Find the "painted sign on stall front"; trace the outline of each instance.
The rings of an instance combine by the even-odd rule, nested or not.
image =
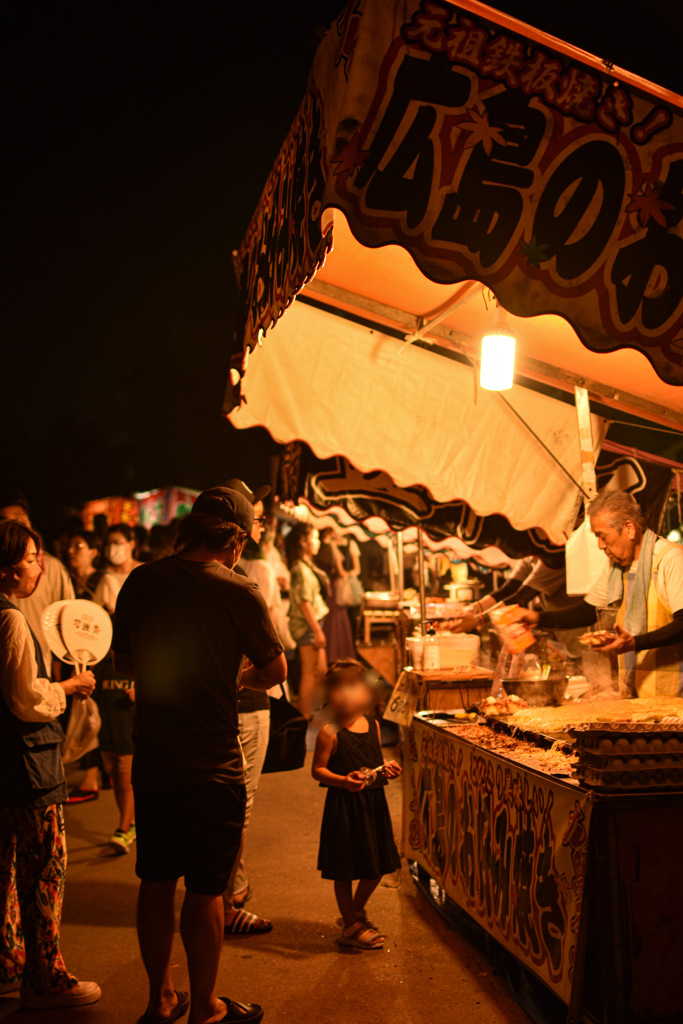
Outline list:
[[[584,887],[591,803],[583,791],[521,767],[474,746],[443,730],[415,719],[407,740],[408,756],[404,763],[404,854],[422,865],[452,899],[568,1003],[570,997]]]
[[[553,47],[553,40],[476,3],[452,4],[444,0],[352,0],[320,45],[300,114],[274,168],[239,254],[243,340],[248,351],[275,321],[325,257],[331,240],[322,227],[325,208],[343,209],[355,238],[368,247],[399,243],[410,252],[422,274],[443,284],[475,279],[492,288],[505,308],[521,316],[552,312],[567,318],[588,348],[600,353],[631,346],[645,353],[663,380],[683,385],[683,112],[674,95],[623,80],[607,65],[601,70]]]

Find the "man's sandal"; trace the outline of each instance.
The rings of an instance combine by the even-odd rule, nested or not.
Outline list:
[[[137,1024],[173,1024],[178,1021],[188,1012],[190,1004],[190,998],[188,993],[184,992],[176,991],[177,1003],[170,1015],[162,1018],[158,1017],[152,1017],[147,1010],[138,1020]]]
[[[340,945],[346,946],[362,950],[378,950],[383,947],[385,939],[375,929],[368,926],[365,922],[361,920],[349,928],[344,928],[338,941]]]
[[[226,997],[219,997],[220,1001],[226,1004],[227,1011],[225,1015],[218,1024],[259,1024],[262,1020],[264,1012],[263,1007],[258,1004],[244,1004],[233,1001]]]
[[[238,935],[245,936],[269,933],[273,928],[273,923],[266,919],[262,918],[243,909],[240,909],[235,911],[231,921],[224,925],[224,935]]]

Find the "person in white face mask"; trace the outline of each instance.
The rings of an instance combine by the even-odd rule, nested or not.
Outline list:
[[[135,557],[136,542],[135,535],[131,527],[126,524],[117,524],[109,527],[106,536],[103,550],[106,566],[106,570],[95,591],[93,599],[107,610],[110,614],[114,614],[118,594],[123,584],[134,568],[141,564]]]

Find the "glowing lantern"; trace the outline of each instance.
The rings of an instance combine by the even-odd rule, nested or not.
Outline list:
[[[489,331],[482,339],[480,378],[481,387],[487,390],[499,391],[508,390],[513,386],[515,353],[515,339],[505,319],[504,313],[499,309],[496,320]]]

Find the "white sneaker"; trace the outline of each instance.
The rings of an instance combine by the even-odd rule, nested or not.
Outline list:
[[[134,823],[126,832],[121,829],[117,829],[110,839],[108,844],[117,854],[127,854],[130,850],[132,845],[136,839],[136,828]]]
[[[23,1009],[32,1010],[87,1006],[96,1002],[101,998],[102,993],[98,984],[94,982],[78,982],[74,987],[63,993],[57,993],[49,995],[22,995],[21,1003]]]

